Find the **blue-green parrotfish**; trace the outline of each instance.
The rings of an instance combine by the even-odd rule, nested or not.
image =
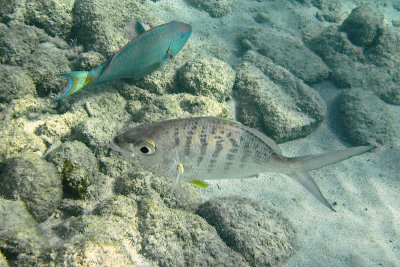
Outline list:
[[[308,172],[364,153],[373,149],[373,146],[359,146],[316,155],[293,157],[285,157],[276,143],[270,138],[258,131],[237,122],[215,117],[199,117],[193,118],[175,119],[137,126],[113,138],[110,145],[113,149],[132,159],[134,165],[150,171],[159,176],[174,178],[172,190],[181,190],[180,182],[185,181],[201,187],[207,187],[207,183],[203,180],[247,178],[256,176],[260,173],[272,172],[285,174],[291,177],[302,185],[327,207],[334,211]]]
[[[90,71],[76,71],[60,74],[60,76],[67,78],[69,83],[66,89],[57,97],[52,99],[56,101],[60,100],[71,94],[75,93],[83,88],[100,84],[114,79],[127,78],[139,79],[152,72],[162,66],[166,60],[176,55],[184,46],[191,34],[192,30],[191,25],[175,21],[155,27],[147,31],[139,24],[139,31],[144,31],[129,42],[103,64]]]

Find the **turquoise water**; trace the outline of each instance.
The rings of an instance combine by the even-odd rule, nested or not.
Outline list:
[[[400,264],[399,216],[400,108],[400,4],[396,1],[261,1],[241,0],[207,1],[196,0],[126,1],[83,0],[69,1],[27,1],[4,2],[0,8],[0,108],[1,112],[0,167],[0,266],[343,266],[396,266]],[[278,143],[283,155],[289,157],[312,155],[358,146],[375,146],[374,150],[320,169],[309,171],[334,213],[319,202],[304,188],[284,174],[266,173],[247,179],[206,180],[208,187],[202,188],[183,182],[183,193],[177,194],[170,191],[175,178],[156,176],[109,146],[112,138],[138,125],[170,119],[209,116],[231,119],[258,130]],[[51,101],[66,88],[68,81],[57,74],[75,71],[89,71],[102,64],[138,34],[137,20],[146,31],[174,20],[190,24],[193,32],[179,54],[171,55],[171,48],[163,51],[165,62],[141,79],[114,79],[97,86],[86,87],[60,101]]]

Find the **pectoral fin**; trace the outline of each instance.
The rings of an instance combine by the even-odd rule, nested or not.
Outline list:
[[[333,211],[336,212],[329,203],[323,195],[317,185],[312,178],[307,172],[303,171],[295,171],[289,175],[295,180],[301,184],[312,194],[320,201],[326,206]]]
[[[195,179],[191,181],[190,182],[190,183],[199,187],[203,188],[207,188],[209,185],[205,182],[201,180],[197,180]]]

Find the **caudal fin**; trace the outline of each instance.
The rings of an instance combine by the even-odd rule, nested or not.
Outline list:
[[[325,153],[317,155],[305,156],[299,157],[295,157],[302,163],[302,167],[305,171],[310,170],[321,168],[344,160],[364,153],[369,151],[375,148],[375,146],[357,146],[359,147],[354,147]]]
[[[54,101],[57,101],[62,99],[78,91],[87,85],[91,83],[93,79],[93,78],[92,74],[91,76],[88,71],[74,71],[72,72],[59,74],[59,76],[61,76],[67,78],[69,83],[68,84],[67,88],[62,92],[60,96],[51,99]]]
[[[317,185],[312,178],[306,171],[316,169],[339,162],[352,157],[358,155],[362,154],[375,148],[374,146],[358,146],[360,147],[355,147],[326,153],[317,155],[298,157],[294,158],[301,162],[301,169],[293,171],[289,176],[301,184],[319,200],[326,206],[333,211],[335,211],[323,195]]]

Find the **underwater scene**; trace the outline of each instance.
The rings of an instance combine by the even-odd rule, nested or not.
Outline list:
[[[40,0],[5,0],[0,6],[0,266],[316,266],[400,266],[400,0]]]

